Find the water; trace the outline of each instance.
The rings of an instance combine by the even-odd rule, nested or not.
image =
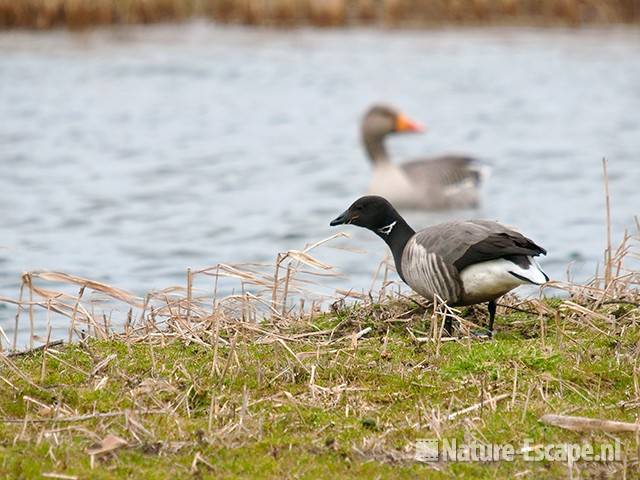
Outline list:
[[[226,262],[273,261],[277,252],[300,247],[335,233],[327,224],[366,188],[370,171],[359,143],[358,118],[371,102],[385,100],[429,127],[427,135],[396,137],[388,144],[396,160],[451,151],[475,154],[493,166],[483,192],[484,202],[480,211],[409,215],[415,228],[448,218],[475,217],[494,219],[517,227],[550,251],[541,262],[551,276],[563,279],[569,262],[578,280],[593,274],[604,246],[604,209],[601,158],[608,158],[616,240],[640,211],[640,32],[629,29],[587,30],[531,30],[501,29],[412,31],[336,30],[251,30],[195,23],[186,25],[101,30],[92,32],[0,32],[0,296],[16,297],[22,270],[59,270],[108,282],[136,293],[184,283],[186,269]],[[366,289],[386,247],[370,233],[346,227],[354,237],[339,244],[367,249],[368,255],[325,249],[319,257],[340,267],[348,277],[334,280],[333,286]],[[8,331],[15,309],[0,303],[0,325]]]

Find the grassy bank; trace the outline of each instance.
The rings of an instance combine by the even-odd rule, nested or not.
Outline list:
[[[375,292],[335,292],[332,304],[316,303],[315,280],[333,274],[333,268],[311,255],[318,248],[345,235],[339,234],[304,248],[278,254],[274,265],[224,265],[187,272],[185,287],[175,286],[139,298],[110,285],[58,272],[24,273],[18,299],[0,297],[0,303],[16,305],[15,331],[29,329],[29,349],[17,351],[17,335],[10,339],[0,327],[0,478],[31,478],[341,478],[640,478],[640,272],[637,268],[637,240],[626,235],[617,249],[612,248],[609,220],[607,242],[601,273],[585,286],[554,281],[544,287],[564,290],[558,298],[501,298],[492,341],[475,334],[487,320],[484,307],[455,309],[403,293],[388,277],[388,263],[382,262],[371,283],[382,285]],[[511,445],[516,453],[511,461],[416,461],[417,439],[433,439],[471,445]],[[617,445],[616,458],[609,461],[574,460],[563,453],[562,444],[588,445],[599,455],[603,445]],[[62,317],[69,325],[66,342],[50,342],[54,317]],[[224,281],[238,282],[233,294],[222,298],[217,291]],[[534,462],[527,460],[551,444],[553,457]],[[443,337],[445,320],[452,319],[457,331],[452,337]],[[125,318],[117,328],[110,321],[115,313]]]
[[[349,306],[338,303],[328,312],[257,323],[213,315],[187,319],[185,310],[160,329],[148,323],[123,334],[0,358],[0,474],[7,478],[38,478],[42,475],[68,475],[60,478],[230,478],[238,476],[257,478],[314,478],[332,475],[365,478],[445,478],[467,475],[477,478],[622,478],[638,478],[638,437],[635,433],[574,432],[540,422],[541,416],[551,413],[636,422],[640,405],[640,387],[637,364],[640,353],[640,296],[626,277],[623,289],[613,281],[608,288],[572,287],[570,299],[517,301],[514,297],[506,299],[499,311],[496,338],[490,341],[467,336],[470,327],[484,321],[485,311],[470,309],[460,312],[461,338],[441,338],[441,324],[447,310],[435,311],[404,297]],[[414,441],[423,438],[455,439],[459,442],[510,443],[519,448],[528,438],[535,444],[621,442],[622,462],[528,462],[520,455],[512,462],[467,463],[414,461]]]
[[[302,25],[328,26],[367,25],[407,26],[412,27],[457,24],[483,25],[500,24],[531,25],[569,25],[635,23],[640,20],[640,5],[637,0],[530,0],[526,1],[502,0],[200,0],[0,0],[0,28],[26,28],[45,29],[60,26],[83,28],[98,25],[150,23],[184,20],[195,17],[211,18],[219,22],[253,25],[285,26]]]

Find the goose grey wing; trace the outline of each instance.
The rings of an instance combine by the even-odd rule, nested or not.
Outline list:
[[[495,222],[483,221],[476,220],[467,222],[476,225],[479,230],[485,230],[485,236],[479,235],[479,238],[468,246],[461,256],[454,260],[455,267],[460,271],[470,265],[500,258],[506,258],[518,263],[518,256],[533,256],[546,255],[546,250],[535,243],[530,239],[519,233]]]
[[[523,235],[499,223],[485,220],[470,220],[464,221],[449,222],[427,228],[419,232],[414,236],[415,240],[429,252],[437,254],[449,265],[453,266],[459,272],[469,265],[486,261],[518,255],[535,256],[542,254],[547,254],[545,250]]]
[[[399,165],[415,183],[448,186],[470,182],[475,186],[479,185],[481,178],[480,162],[472,157],[452,155],[448,155],[433,158],[419,159]]]

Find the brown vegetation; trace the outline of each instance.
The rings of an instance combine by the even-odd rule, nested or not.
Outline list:
[[[50,342],[50,326],[43,345],[19,352],[0,328],[0,344],[13,350],[0,354],[0,476],[11,478],[203,478],[261,478],[320,477],[328,471],[341,478],[568,478],[638,478],[640,384],[637,365],[640,358],[640,272],[625,267],[625,258],[635,256],[637,243],[627,236],[617,249],[608,248],[602,274],[586,285],[554,282],[552,286],[565,290],[566,298],[519,300],[511,295],[501,299],[496,339],[490,342],[469,334],[486,316],[480,309],[453,310],[444,305],[424,305],[424,298],[402,296],[386,279],[385,263],[375,277],[383,277],[381,294],[362,295],[360,303],[352,304],[339,297],[328,312],[317,308],[308,289],[314,277],[333,270],[309,255],[314,247],[278,254],[275,266],[219,266],[187,272],[185,286],[176,286],[138,298],[107,284],[61,273],[25,273],[19,299],[0,299],[17,306],[16,328],[28,320],[31,338],[57,316],[66,317],[71,343]],[[416,460],[416,440],[427,438],[514,445],[619,445],[619,458],[605,462],[526,461],[521,452],[513,461],[461,463],[444,461],[422,463]],[[223,298],[216,294],[218,280],[236,279],[238,293]],[[126,319],[116,334],[103,311],[109,298],[115,315]],[[452,316],[458,320],[459,336],[443,337],[443,322]]]
[[[640,0],[427,0],[0,0],[0,28],[21,28],[44,29],[60,26],[79,28],[97,25],[152,23],[183,20],[194,17],[207,17],[223,23],[278,26],[310,25],[319,26],[334,26],[372,24],[376,25],[416,27],[443,24],[466,24],[475,25],[498,24],[569,25],[625,23],[634,23],[640,21]]]
[[[367,295],[341,291],[329,310],[318,308],[315,279],[335,274],[332,267],[311,256],[315,249],[342,234],[306,247],[278,254],[274,265],[221,265],[186,273],[186,284],[148,293],[143,299],[104,283],[58,272],[26,272],[17,299],[0,297],[0,302],[16,306],[15,332],[28,323],[30,350],[17,351],[16,339],[0,328],[0,478],[37,478],[276,478],[333,476],[355,478],[639,478],[640,340],[640,272],[637,268],[638,236],[625,235],[618,248],[613,248],[607,187],[607,246],[601,271],[586,285],[557,282],[548,285],[565,291],[563,298],[519,300],[511,295],[500,299],[496,337],[491,342],[470,334],[485,318],[485,312],[473,308],[454,310],[440,303],[427,305],[425,298],[404,296],[388,278],[388,263],[381,263]],[[470,443],[524,445],[513,462],[417,462],[417,439],[456,439]],[[618,445],[619,457],[603,461],[528,461],[524,455],[526,445],[568,445]],[[52,340],[52,323],[61,316],[68,331],[64,344]],[[443,337],[443,322],[453,316],[459,328],[455,337]],[[219,296],[219,281],[234,281],[236,294]],[[113,329],[111,314],[122,324]],[[372,289],[381,280],[379,293]]]

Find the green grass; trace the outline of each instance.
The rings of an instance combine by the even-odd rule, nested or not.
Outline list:
[[[82,478],[324,478],[328,477],[385,478],[569,478],[569,467],[563,462],[526,462],[520,455],[512,462],[424,464],[413,460],[414,441],[423,438],[444,438],[521,446],[527,438],[538,444],[569,442],[602,444],[620,438],[626,463],[580,462],[573,467],[573,478],[622,478],[638,478],[638,441],[633,434],[578,433],[539,423],[539,418],[547,412],[635,422],[640,404],[637,373],[640,311],[631,304],[603,306],[598,311],[619,321],[615,324],[582,322],[579,314],[563,309],[561,300],[525,304],[530,313],[500,309],[494,341],[462,340],[439,343],[415,339],[429,330],[429,314],[399,301],[366,307],[352,307],[279,326],[265,325],[262,329],[278,334],[296,357],[272,335],[228,324],[220,333],[229,343],[236,334],[235,349],[222,345],[215,351],[208,336],[204,346],[177,339],[115,337],[66,346],[46,355],[41,351],[11,359],[24,377],[4,364],[0,368],[0,416],[18,423],[0,422],[0,477],[5,478],[38,478],[44,473],[61,473]],[[126,447],[92,459],[86,451],[110,433],[128,441]],[[447,415],[504,393],[508,397],[448,420]],[[465,314],[470,321],[483,322],[483,312],[470,308]],[[110,412],[115,415],[63,421],[57,419]],[[369,325],[373,330],[355,342],[351,336]],[[97,365],[112,354],[116,356],[92,375]],[[545,329],[542,336],[540,311],[546,309]],[[314,336],[299,336],[311,332],[325,332]]]

